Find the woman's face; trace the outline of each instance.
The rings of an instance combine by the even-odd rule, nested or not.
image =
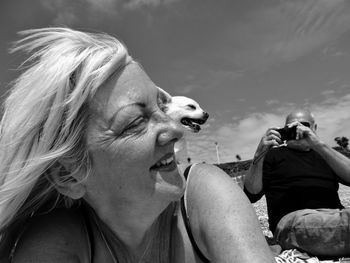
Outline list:
[[[162,111],[162,105],[156,86],[137,63],[133,62],[126,66],[122,72],[113,75],[98,91],[91,106],[91,116],[87,132],[88,151],[92,160],[92,173],[87,179],[86,185],[87,191],[86,200],[99,198],[105,202],[119,202],[123,199],[127,202],[160,199],[171,201],[179,199],[182,195],[184,190],[184,178],[179,174],[174,157],[174,143],[183,136],[181,128]]]

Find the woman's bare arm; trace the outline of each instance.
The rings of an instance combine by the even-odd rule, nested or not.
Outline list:
[[[214,263],[234,262],[241,263],[260,263],[275,262],[267,243],[263,235],[254,210],[241,188],[224,172],[219,168],[211,165],[199,164],[192,169],[190,178],[188,183],[187,196],[188,213],[193,234],[199,247],[206,256]]]

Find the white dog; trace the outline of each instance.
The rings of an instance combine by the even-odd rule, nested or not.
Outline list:
[[[160,99],[164,108],[163,110],[174,120],[181,124],[185,131],[184,137],[175,144],[175,152],[176,162],[181,163],[188,162],[187,144],[185,138],[187,132],[191,132],[195,133],[199,132],[201,128],[200,125],[204,124],[210,115],[202,109],[197,102],[190,98],[183,96],[172,96],[160,88]]]

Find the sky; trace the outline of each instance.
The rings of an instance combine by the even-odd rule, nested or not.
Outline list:
[[[332,146],[336,145],[334,138],[338,136],[350,137],[350,1],[344,0],[159,0],[0,0],[0,95],[4,94],[9,87],[9,83],[20,73],[16,69],[24,58],[19,54],[8,54],[11,43],[18,39],[17,32],[25,29],[52,26],[66,26],[82,30],[109,33],[124,42],[133,58],[140,62],[153,81],[171,94],[186,96],[196,100],[211,115],[199,134],[190,134],[187,138],[189,155],[193,162],[219,163],[237,161],[236,154],[244,160],[252,158],[262,136],[269,127],[283,126],[286,115],[295,108],[308,108],[314,113],[318,127],[317,133],[321,139]]]

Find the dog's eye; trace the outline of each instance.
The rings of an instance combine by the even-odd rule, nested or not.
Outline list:
[[[196,110],[196,107],[194,105],[190,104],[186,106],[190,109],[195,110]]]

